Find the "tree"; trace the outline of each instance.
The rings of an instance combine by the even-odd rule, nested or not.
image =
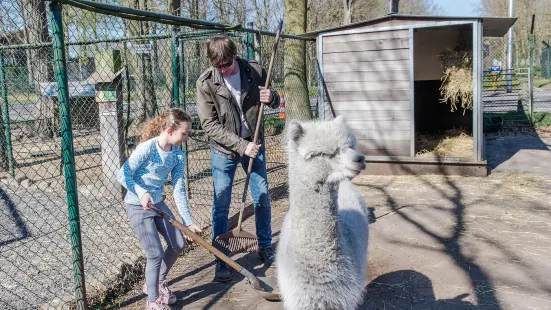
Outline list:
[[[536,16],[534,33],[536,37],[534,55],[535,59],[541,58],[542,40],[548,40],[551,36],[551,19],[548,17],[551,16],[551,0],[514,0],[514,16],[518,18],[513,27],[513,57],[515,67],[527,67],[529,64],[529,39],[531,24],[531,18],[534,13]],[[508,1],[488,0],[482,0],[482,4],[480,10],[483,15],[494,16],[508,16]],[[506,39],[504,38],[504,45]]]
[[[352,21],[352,8],[354,1],[355,0],[342,0],[343,2],[343,24],[350,24]]]
[[[133,74],[136,82],[135,86],[140,96],[137,98],[141,107],[139,121],[142,122],[149,118],[154,117],[158,111],[158,105],[154,87],[153,72],[153,67],[151,54],[147,53],[142,53],[133,57],[137,65]],[[151,23],[147,21],[132,21],[127,22],[127,35],[132,36],[143,36],[151,34]],[[149,0],[123,0],[123,6],[144,10],[149,10]],[[148,39],[141,42],[134,42],[137,44],[149,44]]]
[[[38,99],[35,105],[38,115],[35,123],[36,131],[43,136],[50,137],[57,135],[59,128],[59,112],[57,102],[51,97],[42,95],[40,82],[50,82],[54,80],[53,68],[51,59],[52,55],[52,51],[51,47],[39,47],[30,49],[30,57],[26,60],[32,64],[33,79],[36,92],[38,95]],[[28,43],[33,44],[45,43],[51,41],[48,31],[48,16],[47,14],[45,0],[27,0],[26,3]]]
[[[382,0],[326,0],[324,1],[309,1],[308,8],[308,31],[327,28],[360,21],[376,18],[387,14],[386,5],[386,1]],[[439,15],[443,10],[432,0],[400,0],[399,5],[399,12],[403,14],[430,15]]]
[[[286,105],[286,111],[288,119],[308,120],[312,118],[310,107],[306,70],[306,42],[301,40],[285,40],[284,45],[284,86]],[[300,34],[306,32],[307,22],[307,0],[286,0],[285,5],[285,29],[287,34]]]

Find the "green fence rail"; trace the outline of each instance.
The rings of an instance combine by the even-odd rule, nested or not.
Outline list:
[[[187,155],[185,182],[194,221],[206,231],[203,237],[209,238],[211,217],[212,189],[210,154],[207,138],[199,125],[195,103],[195,81],[208,66],[204,41],[216,34],[229,35],[237,42],[241,57],[256,59],[267,65],[275,34],[268,31],[257,31],[250,25],[243,27],[197,21],[167,14],[147,12],[83,0],[63,0],[58,2],[32,1],[1,1],[0,5],[3,36],[0,40],[0,80],[2,95],[0,126],[0,295],[0,309],[19,309],[54,308],[67,304],[79,309],[100,308],[105,299],[128,289],[143,276],[143,251],[129,224],[122,200],[123,191],[114,178],[119,167],[136,146],[144,122],[170,107],[180,107],[193,117],[193,134],[183,148]],[[286,162],[281,138],[285,120],[279,118],[279,110],[265,109],[265,121],[267,164],[271,195],[278,195],[286,185]],[[307,41],[308,84],[310,89],[312,110],[317,106],[317,74],[314,42]],[[285,42],[304,38],[283,36],[276,58],[272,86],[283,92]],[[237,171],[229,217],[235,215],[240,208],[245,172]],[[166,203],[175,210],[170,184],[166,185]],[[201,268],[190,261],[189,269]]]

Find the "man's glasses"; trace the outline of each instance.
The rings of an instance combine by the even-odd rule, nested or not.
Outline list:
[[[216,65],[212,64],[212,66],[218,69],[224,68],[228,68],[228,67],[232,66],[233,62],[233,59],[230,60],[230,61],[224,64],[220,65]]]

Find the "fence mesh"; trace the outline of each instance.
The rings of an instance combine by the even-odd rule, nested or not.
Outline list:
[[[547,47],[543,49],[542,48],[541,63],[541,73],[542,77],[547,79],[551,79],[551,47]]]
[[[535,115],[551,112],[551,79],[546,75],[547,67],[545,58],[549,55],[544,48],[540,53],[534,44],[532,48],[532,64],[529,59],[520,59],[515,53],[515,46],[513,45],[512,67],[508,69],[507,62],[508,51],[507,46],[507,37],[501,38],[484,38],[483,53],[483,108],[485,116],[500,116],[504,121],[525,122],[530,122],[530,114]],[[533,41],[539,42],[536,36]],[[525,38],[528,43],[530,38]],[[530,46],[530,43],[524,45]]]
[[[75,167],[86,284],[90,303],[95,303],[114,287],[122,289],[132,283],[134,274],[143,274],[143,251],[129,225],[122,201],[122,192],[114,177],[120,166],[137,145],[143,124],[148,119],[173,106],[183,107],[194,118],[192,135],[184,149],[187,153],[186,185],[194,222],[206,230],[203,238],[209,238],[211,217],[212,189],[210,154],[207,138],[200,127],[195,106],[195,83],[198,77],[209,65],[204,44],[206,39],[221,32],[179,27],[176,49],[172,45],[172,27],[154,22],[128,20],[63,6],[64,34],[66,49],[69,102],[71,112]],[[74,298],[73,270],[67,204],[66,181],[63,171],[64,159],[61,152],[60,115],[57,84],[55,78],[50,15],[47,1],[17,1],[1,2],[3,36],[1,50],[2,118],[0,139],[2,168],[0,190],[0,309],[25,309],[59,305]],[[285,120],[279,118],[279,110],[266,109],[264,122],[269,183],[272,196],[280,193],[286,182],[286,167],[281,138]],[[242,58],[257,58],[265,67],[269,61],[274,37],[230,31],[223,33],[235,38]],[[273,75],[273,88],[283,93],[284,43],[292,39],[282,39],[277,53]],[[229,217],[239,211],[245,174],[241,169],[237,171]],[[314,58],[315,44],[307,42],[308,84],[316,95],[317,72]],[[177,97],[173,90],[173,60],[177,54],[180,60],[177,69],[181,75]],[[166,201],[175,210],[170,184],[166,184]],[[312,108],[316,110],[317,98],[312,97]],[[251,205],[250,196],[245,204]]]

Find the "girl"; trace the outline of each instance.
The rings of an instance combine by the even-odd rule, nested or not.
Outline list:
[[[147,310],[164,310],[169,309],[167,305],[173,304],[178,300],[167,287],[166,278],[168,272],[185,246],[185,242],[183,234],[147,206],[152,204],[172,216],[172,213],[163,200],[163,188],[170,172],[174,191],[174,198],[179,212],[185,225],[194,232],[200,233],[201,229],[193,224],[183,183],[183,177],[184,154],[177,146],[188,139],[188,135],[191,131],[191,119],[186,113],[179,109],[170,109],[148,122],[145,127],[139,144],[120,170],[118,174],[118,182],[128,190],[125,199],[125,205],[131,225],[145,251],[147,259],[145,275],[146,279],[144,290],[148,296]],[[167,249],[163,252],[159,232],[167,242]]]

